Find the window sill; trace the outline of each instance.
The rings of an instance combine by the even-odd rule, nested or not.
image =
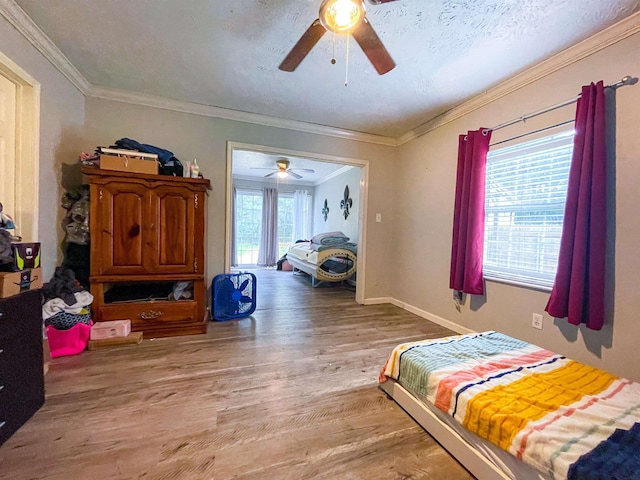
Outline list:
[[[545,286],[523,282],[520,282],[513,280],[496,277],[484,276],[484,280],[492,282],[505,284],[540,291],[547,293],[551,293],[552,287],[548,286]]]

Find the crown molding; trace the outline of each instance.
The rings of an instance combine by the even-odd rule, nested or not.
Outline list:
[[[5,0],[0,3],[0,14],[17,30],[58,70],[82,93],[86,95],[90,85],[86,79],[72,64],[68,59],[49,38],[20,7],[16,4],[14,0]]]
[[[331,173],[314,183],[315,187],[316,186],[320,185],[349,171],[350,170],[355,167],[351,165],[344,165],[343,167]]]
[[[396,139],[396,145],[400,146],[423,135],[470,113],[563,68],[610,46],[635,34],[640,32],[640,11],[609,27],[520,73],[477,96],[453,108],[433,119],[407,132]]]
[[[0,14],[15,28],[56,68],[81,92],[86,96],[158,108],[180,112],[280,128],[350,140],[392,146],[396,146],[396,140],[390,137],[365,133],[321,125],[273,117],[212,106],[204,105],[145,94],[139,94],[127,91],[91,85],[88,81],[73,65],[69,60],[23,10],[12,0],[3,0],[0,4]]]
[[[384,145],[397,146],[394,138],[315,124],[279,118],[258,114],[177,100],[146,94],[142,94],[113,88],[90,86],[87,96],[102,99],[152,107],[179,112],[273,127],[357,141]]]
[[[288,187],[294,189],[297,187],[306,187],[311,188],[315,186],[316,184],[312,182],[303,181],[294,179],[284,181],[271,178],[266,178],[262,176],[258,177],[246,175],[233,175],[232,178],[234,180],[238,180],[256,183],[271,184]]]
[[[12,0],[3,0],[0,4],[0,14],[15,28],[57,69],[83,94],[90,97],[210,117],[255,124],[344,139],[388,146],[399,146],[466,115],[567,66],[640,32],[640,11],[604,30],[516,75],[498,85],[430,120],[396,138],[360,132],[304,122],[284,119],[219,107],[211,106],[122,90],[91,85],[88,81],[25,12]]]

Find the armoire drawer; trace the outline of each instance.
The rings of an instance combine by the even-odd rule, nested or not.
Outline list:
[[[132,303],[113,305],[104,305],[101,309],[101,319],[104,321],[122,319],[127,319],[131,320],[132,330],[145,330],[145,326],[153,325],[160,326],[167,324],[191,323],[203,320],[197,318],[197,303],[193,301],[179,300],[181,301],[165,301]]]

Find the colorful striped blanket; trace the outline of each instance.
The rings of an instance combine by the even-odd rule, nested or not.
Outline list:
[[[491,331],[402,344],[394,349],[380,373],[380,383],[393,378],[419,398],[449,414],[467,429],[516,456],[550,478],[580,480],[640,479],[640,384],[585,365],[537,346]]]

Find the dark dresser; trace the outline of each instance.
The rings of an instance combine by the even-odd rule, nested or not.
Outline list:
[[[44,404],[44,386],[42,333],[41,290],[34,290],[0,300],[0,446],[27,421]]]

